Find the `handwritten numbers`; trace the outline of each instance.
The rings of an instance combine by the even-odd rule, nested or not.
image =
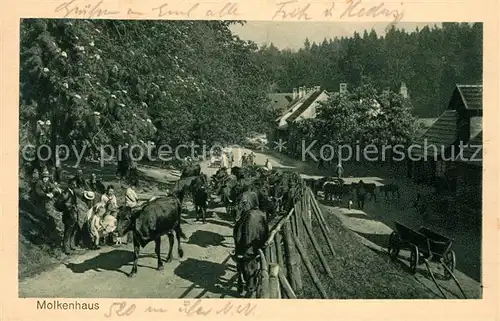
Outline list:
[[[111,305],[109,310],[107,314],[105,314],[105,317],[110,317],[113,315],[120,316],[129,316],[134,312],[136,307],[135,304],[131,304],[131,305],[127,307],[127,303],[125,301],[121,302],[115,302]],[[114,310],[114,315],[113,313]]]

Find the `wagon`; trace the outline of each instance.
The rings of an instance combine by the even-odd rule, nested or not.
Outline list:
[[[398,257],[400,250],[406,249],[410,251],[410,272],[415,275],[418,265],[425,264],[429,273],[443,295],[444,295],[439,286],[429,265],[429,261],[441,264],[444,269],[444,277],[447,281],[452,277],[458,285],[464,296],[466,296],[454,274],[456,264],[456,257],[452,247],[453,240],[447,237],[433,231],[423,226],[418,230],[412,229],[398,222],[395,222],[395,231],[391,234],[389,239],[388,250],[390,257],[395,261]]]

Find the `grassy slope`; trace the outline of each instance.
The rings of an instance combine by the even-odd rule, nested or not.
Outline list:
[[[323,208],[325,218],[331,230],[330,238],[336,253],[335,258],[330,252],[317,221],[313,217],[313,230],[333,274],[333,280],[327,276],[311,243],[308,241],[308,252],[313,265],[326,291],[332,298],[339,299],[418,299],[437,298],[431,292],[400,266],[392,262],[386,253],[378,253],[359,242],[351,232],[345,228],[335,215],[328,213]],[[303,291],[300,296],[311,298],[320,298],[319,293],[311,279],[304,265],[302,265]]]

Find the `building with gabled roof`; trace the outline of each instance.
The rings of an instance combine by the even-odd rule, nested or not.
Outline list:
[[[458,156],[465,158],[475,153],[476,145],[482,146],[482,85],[456,85],[449,103],[448,107],[432,125],[429,129],[415,139],[411,152],[413,157],[409,163],[409,175],[419,182],[429,183],[435,186],[439,192],[446,192],[450,195],[463,197],[467,196],[473,202],[477,203],[481,199],[482,169],[482,161],[463,160]],[[461,150],[460,144],[467,146]],[[421,159],[415,162],[415,158]]]

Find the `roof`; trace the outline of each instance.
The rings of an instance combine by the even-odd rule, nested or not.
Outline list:
[[[291,123],[295,121],[314,101],[318,98],[323,91],[315,91],[310,95],[309,95],[303,103],[286,119],[287,122]]]
[[[423,149],[425,145],[429,153],[431,152],[440,154],[443,148],[442,146],[449,147],[455,143],[457,139],[457,122],[458,114],[456,110],[447,110],[435,121],[433,125],[418,138],[415,143],[422,148],[414,148],[413,151],[421,156],[425,156]],[[432,146],[436,146],[436,151],[432,151],[435,149],[428,150]]]
[[[482,85],[463,85],[457,84],[452,97],[452,101],[457,95],[461,99],[466,110],[471,110],[482,111],[482,97],[483,89]]]
[[[483,136],[481,130],[476,136],[471,139],[467,145],[463,148],[462,153],[457,155],[456,161],[469,164],[478,166],[482,166],[482,160],[483,152],[482,154],[483,142]]]
[[[305,95],[305,96],[301,98],[297,98],[289,104],[289,108],[287,108],[285,112],[281,116],[276,119],[280,124],[278,124],[279,127],[284,126],[285,126],[284,121],[288,122],[288,118],[297,111],[297,109],[301,107],[303,104],[314,92],[310,92]]]
[[[285,109],[290,103],[293,99],[293,93],[270,93],[269,92],[268,97],[271,101],[270,107],[274,110],[278,110],[281,111]]]

